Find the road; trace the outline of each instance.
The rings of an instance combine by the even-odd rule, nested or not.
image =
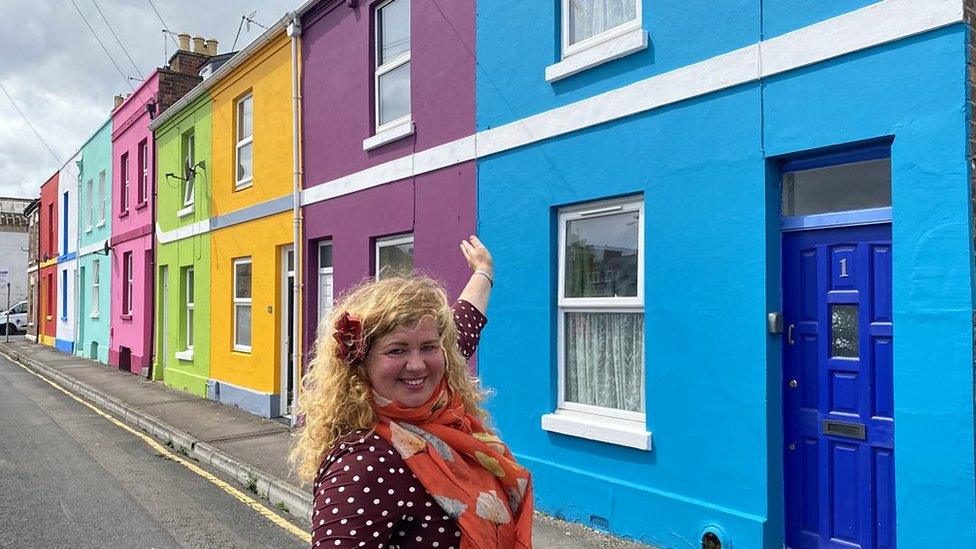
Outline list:
[[[307,547],[304,542],[211,482],[129,433],[0,355],[0,548],[29,547],[169,548],[174,547]]]

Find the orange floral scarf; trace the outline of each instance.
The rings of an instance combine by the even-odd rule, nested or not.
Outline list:
[[[380,418],[375,432],[390,442],[403,458],[409,468],[448,515],[456,520],[461,531],[461,549],[531,548],[533,506],[530,473],[517,464],[510,451],[499,438],[487,430],[479,419],[466,412],[459,396],[453,394],[443,380],[441,386],[423,406],[409,408],[374,394],[375,408]]]

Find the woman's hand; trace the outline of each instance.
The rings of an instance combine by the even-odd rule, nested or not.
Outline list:
[[[461,241],[460,248],[469,266],[474,270],[483,270],[493,277],[493,261],[491,255],[488,250],[476,235],[472,235],[467,239]]]
[[[482,272],[472,273],[471,277],[462,292],[459,298],[469,302],[485,315],[487,309],[488,301],[490,295],[494,277],[493,262],[491,255],[485,246],[476,236],[472,235],[467,239],[461,241],[460,248],[468,264],[473,270]]]

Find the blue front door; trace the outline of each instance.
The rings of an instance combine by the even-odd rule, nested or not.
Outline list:
[[[891,233],[889,224],[784,233],[783,277],[785,320],[783,390],[784,416],[784,462],[787,548],[894,548],[895,540],[892,350]]]

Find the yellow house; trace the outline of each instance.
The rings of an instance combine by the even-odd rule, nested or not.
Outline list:
[[[208,397],[271,418],[289,413],[291,381],[291,289],[294,282],[293,251],[293,151],[292,64],[290,42],[281,23],[229,61],[230,66],[211,77],[220,79],[209,87],[213,102],[213,175],[211,233],[211,379],[208,383]]]

